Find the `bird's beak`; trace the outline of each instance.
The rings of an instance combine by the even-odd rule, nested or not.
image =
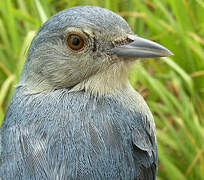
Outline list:
[[[172,56],[173,54],[171,51],[161,45],[157,43],[140,37],[133,35],[129,35],[128,38],[133,41],[127,44],[115,47],[112,50],[111,48],[111,52],[115,54],[119,57],[124,58],[144,58],[157,57],[161,57]]]

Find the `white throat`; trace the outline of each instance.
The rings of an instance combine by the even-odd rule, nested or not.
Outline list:
[[[120,63],[116,63],[110,66],[105,70],[99,72],[93,75],[87,79],[73,87],[70,91],[79,91],[83,89],[88,92],[89,92],[94,95],[99,96],[109,94],[114,94],[115,92],[122,91],[130,87],[128,76],[130,68],[130,64],[126,62],[121,61]]]

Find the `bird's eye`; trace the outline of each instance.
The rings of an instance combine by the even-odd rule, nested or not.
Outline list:
[[[85,42],[83,37],[76,34],[70,34],[67,38],[67,43],[70,48],[75,51],[79,51],[80,50],[84,47],[85,43]]]

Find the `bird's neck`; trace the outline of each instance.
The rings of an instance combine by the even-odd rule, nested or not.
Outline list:
[[[65,88],[66,88],[68,92],[75,92],[83,90],[95,96],[99,96],[112,94],[113,95],[117,94],[117,92],[124,92],[131,88],[128,78],[129,71],[131,66],[132,66],[132,62],[129,62],[129,63],[121,61],[122,62],[112,64],[100,71],[91,76],[90,77],[85,79],[71,88],[64,87]],[[50,85],[46,80],[44,81],[40,81],[35,78],[38,78],[38,76],[31,76],[33,77],[28,76],[33,80],[28,81],[21,79],[19,83],[18,83],[16,87],[20,87],[20,88],[24,89],[25,93],[28,94],[37,94],[43,92],[51,92],[54,90],[58,89],[63,88],[63,87],[58,88],[58,87]],[[34,83],[34,82],[38,82],[39,83]]]
[[[130,84],[128,78],[128,77],[130,66],[131,65],[123,62],[119,63],[117,63],[110,66],[105,70],[99,72],[86,79],[82,82],[78,84],[69,91],[78,91],[83,89],[87,92],[89,92],[94,95],[97,96],[99,96],[109,94],[114,94],[118,92],[123,91],[128,88],[130,88]]]

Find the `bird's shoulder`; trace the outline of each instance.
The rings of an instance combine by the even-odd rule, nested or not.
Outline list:
[[[130,89],[130,90],[118,96],[116,105],[116,109],[120,110],[122,116],[124,121],[128,125],[130,129],[131,139],[134,157],[135,161],[139,164],[141,170],[140,177],[142,179],[154,179],[157,173],[158,157],[156,139],[155,124],[153,116],[149,108],[144,99],[136,90]]]

